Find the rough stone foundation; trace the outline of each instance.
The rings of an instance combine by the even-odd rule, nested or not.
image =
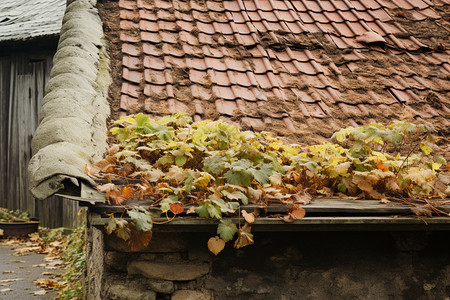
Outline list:
[[[450,299],[450,270],[448,232],[255,232],[255,245],[238,250],[229,245],[217,257],[208,251],[206,244],[212,233],[173,233],[155,232],[149,247],[140,253],[126,253],[126,244],[113,236],[104,236],[102,230],[92,227],[88,231],[88,247],[87,299],[122,299],[130,300],[161,299],[183,300],[198,299],[387,299]]]

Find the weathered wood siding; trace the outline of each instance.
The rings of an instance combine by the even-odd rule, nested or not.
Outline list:
[[[53,53],[47,51],[40,54],[32,53],[18,53],[0,56],[0,142],[0,170],[1,174],[0,187],[0,206],[10,209],[19,209],[30,212],[31,215],[39,218],[42,226],[55,227],[65,226],[70,227],[76,225],[76,214],[78,210],[78,204],[55,196],[43,201],[35,201],[28,189],[27,165],[31,157],[31,141],[39,121],[39,113],[46,84],[49,80]]]

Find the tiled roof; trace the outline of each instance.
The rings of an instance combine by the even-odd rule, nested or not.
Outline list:
[[[59,34],[66,4],[66,0],[2,0],[0,3],[0,42],[11,41],[21,41],[33,38],[47,36],[55,36]]]
[[[142,111],[157,116],[183,111],[193,116],[195,120],[210,118],[227,120],[245,129],[268,130],[306,140],[320,136],[329,137],[333,131],[343,126],[377,121],[386,123],[396,119],[422,119],[433,122],[442,134],[449,135],[450,115],[450,0],[325,0],[321,1],[301,0],[226,0],[222,1],[204,0],[119,0],[118,5],[100,6],[100,16],[107,27],[106,34],[111,42],[113,64],[116,59],[116,90],[110,89],[115,117],[121,114]]]

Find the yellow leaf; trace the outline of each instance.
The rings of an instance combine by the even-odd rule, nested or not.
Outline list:
[[[423,151],[425,155],[429,155],[432,151],[431,147],[429,147],[427,143],[420,143],[420,147],[422,151]]]

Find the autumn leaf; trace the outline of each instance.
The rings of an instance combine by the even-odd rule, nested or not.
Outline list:
[[[138,252],[146,248],[148,245],[152,237],[152,231],[150,230],[146,231],[142,231],[138,230],[135,226],[131,226],[130,233],[130,237],[128,241],[128,247],[129,251],[134,252]]]
[[[118,237],[126,241],[130,238],[130,230],[128,227],[128,221],[121,219],[117,219],[116,221],[117,227],[114,232],[116,235]]]
[[[418,216],[423,216],[432,217],[433,211],[430,205],[427,204],[427,205],[418,206],[411,208],[411,212]]]
[[[212,237],[208,240],[207,245],[209,250],[216,255],[217,255],[224,249],[226,242],[217,236],[214,237]]]
[[[187,209],[186,214],[191,214],[196,213],[196,209],[195,211],[196,207],[195,206],[191,206]]]
[[[173,202],[175,203],[170,203],[170,211],[175,214],[179,214],[184,212],[184,207],[182,203],[178,202]]]
[[[283,217],[282,216],[282,220],[288,223],[294,222],[294,221],[302,218],[305,216],[306,212],[305,210],[297,205],[293,205],[290,209],[287,210],[287,215]]]
[[[241,212],[243,217],[247,223],[251,224],[254,223],[255,219],[254,215],[252,214],[254,213],[249,213],[245,210],[242,210]]]
[[[381,160],[376,163],[377,168],[383,171],[389,171],[389,170],[384,164]]]
[[[253,235],[251,232],[251,226],[247,224],[240,229],[239,229],[238,233],[238,237],[235,242],[234,247],[234,248],[238,249],[246,246],[254,244]]]
[[[123,203],[123,202],[127,200],[127,198],[123,197],[121,191],[116,190],[112,190],[105,195],[106,199],[108,199],[110,203],[111,204],[115,205],[119,205]]]
[[[108,193],[114,190],[115,186],[116,185],[112,183],[109,183],[101,185],[96,186],[96,187],[99,192]]]
[[[294,201],[294,203],[300,204],[302,205],[306,205],[310,203],[312,199],[312,196],[308,193],[303,191],[292,195],[292,197]]]

